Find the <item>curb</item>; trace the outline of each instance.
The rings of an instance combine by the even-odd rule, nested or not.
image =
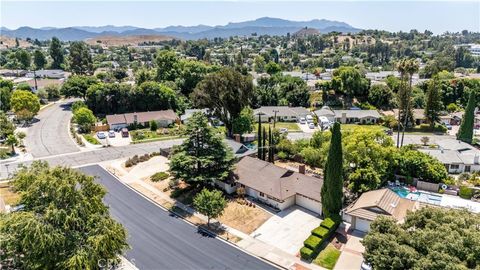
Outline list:
[[[194,227],[196,227],[198,231],[201,231],[208,234],[213,237],[231,246],[236,248],[241,251],[245,253],[262,261],[280,269],[289,269],[277,264],[277,263],[256,255],[248,251],[243,249],[236,244],[228,241],[220,237],[215,233],[202,227],[195,224],[187,220],[177,213],[171,210],[166,208],[162,205],[156,202],[135,189],[122,181],[117,176],[113,174],[101,165],[99,164],[93,164],[97,165],[113,177],[119,182],[145,199],[159,207],[163,210],[172,214],[179,218],[183,221]],[[86,166],[91,166],[90,164]],[[85,167],[84,165],[80,167]]]

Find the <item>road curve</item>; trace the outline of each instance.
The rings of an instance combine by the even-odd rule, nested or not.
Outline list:
[[[80,150],[71,138],[69,133],[68,126],[72,114],[70,109],[71,101],[62,101],[54,104],[40,111],[26,133],[25,144],[27,151],[32,154],[35,158],[48,156],[76,152]]]
[[[268,270],[276,268],[224,242],[212,237],[204,236],[198,233],[196,228],[165,211],[125,186],[97,164],[79,168],[83,172],[97,177],[97,181],[106,187],[108,192],[104,200],[110,208],[110,212],[113,217],[125,226],[128,232],[128,241],[131,247],[126,253],[126,258],[135,264],[140,270],[161,269],[241,269],[249,270],[264,269]]]

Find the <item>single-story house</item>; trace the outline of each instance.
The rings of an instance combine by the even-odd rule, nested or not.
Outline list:
[[[431,156],[436,158],[443,164],[444,164],[448,172],[448,173],[457,174],[465,172],[473,172],[480,171],[480,150],[479,150],[471,145],[456,139],[444,139],[436,142],[438,148],[419,149],[419,151],[423,152]]]
[[[368,233],[371,222],[381,215],[392,217],[399,222],[403,222],[404,219],[408,211],[412,211],[418,208],[419,206],[418,202],[402,198],[388,188],[370,191],[369,191],[362,194],[357,200],[342,211],[343,220],[351,224],[351,228]]]
[[[343,124],[357,123],[362,124],[377,124],[381,116],[377,110],[362,110],[358,109],[342,110],[331,110],[328,106],[324,106],[319,110],[315,111],[316,117],[326,117],[330,121],[335,122],[339,122]]]
[[[415,125],[418,125],[427,123],[427,120],[424,113],[424,109],[412,109],[412,113],[414,121],[415,121]],[[382,114],[386,116],[394,116],[396,120],[397,119],[398,119],[399,110],[397,109],[392,109],[394,110],[386,111],[382,111]]]
[[[280,167],[268,162],[249,156],[244,156],[236,165],[233,178],[236,183],[236,188],[245,188],[245,194],[265,204],[277,209],[282,210],[294,205],[298,205],[318,214],[322,214],[322,209],[320,192],[323,184],[323,180],[319,178],[307,175]]]
[[[254,116],[257,122],[258,120],[258,116],[260,113],[262,122],[267,122],[274,119],[276,115],[276,121],[281,122],[281,121],[294,122],[301,118],[311,114],[306,108],[302,107],[275,106],[264,106],[254,110]]]
[[[57,69],[54,69],[50,70],[43,70],[31,71],[27,73],[26,74],[25,76],[30,78],[34,78],[35,76],[38,78],[43,78],[60,79],[65,78],[65,72],[62,70]]]
[[[171,124],[172,124],[178,120],[178,116],[174,111],[170,109],[170,110],[155,111],[147,112],[138,112],[121,114],[107,115],[106,119],[111,129],[127,127],[130,125],[135,123],[141,125],[148,126],[151,120],[156,121],[159,127],[166,127]]]

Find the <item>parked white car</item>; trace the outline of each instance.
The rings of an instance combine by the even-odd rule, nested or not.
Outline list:
[[[306,119],[302,117],[299,119],[299,123],[302,124],[306,124]]]
[[[310,129],[315,129],[315,127],[314,123],[309,123],[308,125]]]
[[[314,121],[313,117],[311,116],[313,115],[307,115],[306,118],[307,123],[313,123]]]

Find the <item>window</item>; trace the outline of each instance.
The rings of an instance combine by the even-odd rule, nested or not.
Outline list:
[[[245,188],[245,185],[241,184],[239,185],[243,188]]]
[[[451,164],[450,166],[450,170],[458,170],[459,169],[459,165],[457,164]]]
[[[466,165],[465,168],[465,172],[470,172],[471,170],[471,166],[470,165]]]
[[[265,196],[264,193],[260,192],[259,196],[260,194],[260,197],[264,197]]]

